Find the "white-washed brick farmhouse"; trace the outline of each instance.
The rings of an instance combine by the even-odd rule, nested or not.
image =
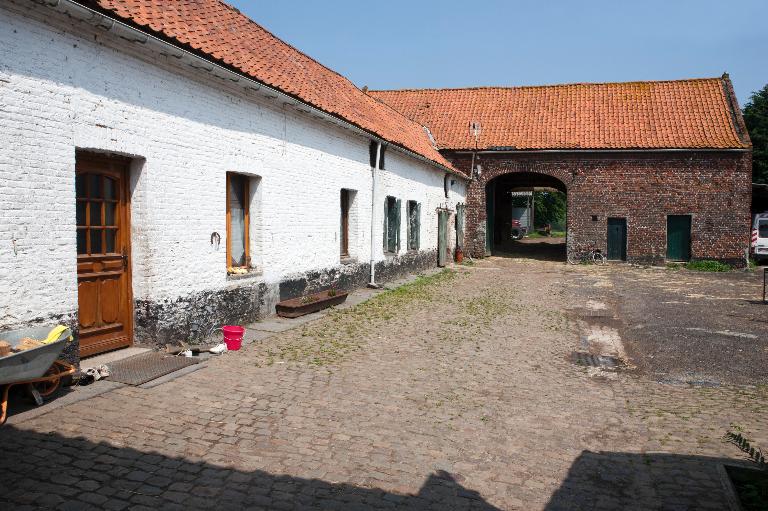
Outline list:
[[[349,288],[438,264],[438,212],[449,212],[446,253],[456,244],[454,212],[465,199],[466,179],[441,157],[426,129],[366,95],[350,82],[286,45],[228,6],[217,1],[180,2],[173,14],[140,6],[159,2],[15,1],[0,5],[0,328],[61,322],[79,329],[80,354],[87,355],[139,341],[160,342],[204,337],[211,328],[228,322],[248,322],[273,312],[277,301],[334,286]],[[191,16],[202,5],[215,24],[201,43],[194,36],[203,30]],[[206,46],[211,40],[223,41],[220,53]]]

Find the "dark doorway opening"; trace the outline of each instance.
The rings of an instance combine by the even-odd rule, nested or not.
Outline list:
[[[500,176],[490,181],[486,186],[486,254],[490,255],[512,257],[521,257],[544,260],[566,261],[567,230],[566,187],[562,181],[549,175],[525,172],[519,172]]]

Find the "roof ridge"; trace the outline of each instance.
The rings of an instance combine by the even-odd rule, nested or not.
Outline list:
[[[224,0],[196,0],[169,6],[161,0],[69,0],[87,6],[91,5],[99,12],[111,18],[126,22],[133,28],[157,36],[164,41],[286,94],[362,130],[371,136],[380,138],[444,169],[456,170],[450,162],[434,148],[421,123],[367,94],[347,77],[325,65],[281,38]]]
[[[414,88],[392,89],[368,89],[369,93],[421,92],[428,92],[433,91],[437,92],[448,91],[498,90],[510,90],[536,88],[549,88],[579,86],[604,85],[620,85],[643,84],[670,83],[713,81],[720,81],[722,77],[713,77],[688,78],[680,79],[654,80],[615,81],[605,82],[577,82],[550,84],[527,85],[507,86],[483,86],[461,87],[431,88]]]
[[[348,78],[340,73],[329,67],[285,40],[275,34],[274,33],[245,14],[236,7],[233,6],[223,0],[214,0],[233,11],[248,22],[256,26],[265,32],[269,36],[295,51],[304,57],[337,76],[348,82],[362,93],[363,91]]]
[[[296,47],[292,44],[284,40],[242,12],[237,8],[222,0],[214,0],[230,9],[250,23],[258,27],[275,40],[287,46],[314,63],[337,76],[347,82],[352,86],[359,91],[362,96],[373,100],[376,104],[383,105],[396,114],[404,119],[417,125],[423,129],[425,126],[385,103],[380,101],[370,96],[344,75],[332,69]]]
[[[389,104],[378,98],[371,96],[366,92],[360,91],[371,100],[376,103],[390,110],[400,116],[424,129],[424,128],[429,129],[427,126],[414,118],[411,117],[405,113],[398,110]]]

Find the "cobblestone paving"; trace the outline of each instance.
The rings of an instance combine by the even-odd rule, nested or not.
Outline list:
[[[386,293],[365,303],[211,361],[206,368],[151,389],[125,387],[0,430],[0,502],[17,509],[525,509],[728,509],[716,464],[726,458],[741,459],[737,450],[720,439],[733,422],[755,441],[768,446],[765,387],[700,388],[658,384],[627,371],[614,378],[596,376],[568,360],[579,341],[579,324],[570,312],[585,301],[584,289],[610,282],[612,268],[567,267],[562,264],[524,260],[491,259]]]

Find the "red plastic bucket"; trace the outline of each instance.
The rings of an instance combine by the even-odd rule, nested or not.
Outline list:
[[[229,351],[236,351],[240,349],[242,344],[242,340],[245,330],[242,326],[234,326],[228,325],[222,327],[222,331],[224,336],[224,341]]]

